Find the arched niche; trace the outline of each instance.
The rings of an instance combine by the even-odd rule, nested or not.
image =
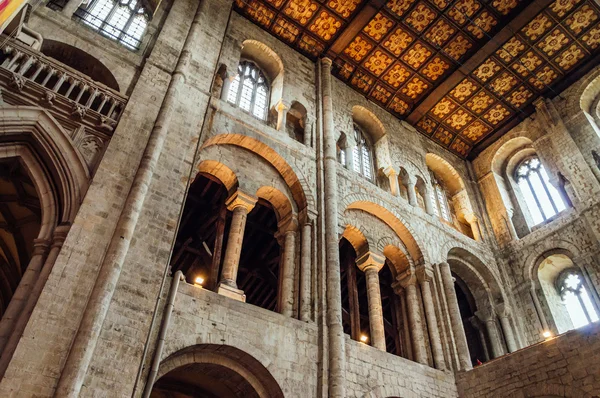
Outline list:
[[[284,398],[283,393],[278,383],[264,365],[249,354],[235,347],[224,345],[203,344],[183,349],[171,355],[162,362],[159,369],[157,380],[152,388],[151,397],[156,398],[166,398],[177,397],[181,398],[202,396],[207,397],[240,398]]]
[[[270,84],[270,105],[273,106],[277,104],[277,102],[283,98],[284,66],[282,61],[275,51],[265,44],[256,40],[245,40],[242,44],[242,48],[240,56],[242,60],[246,59],[255,63],[265,74]],[[237,72],[237,70],[230,74],[234,76]]]
[[[41,52],[45,55],[54,59],[88,76],[94,81],[99,82],[116,91],[120,90],[118,82],[110,70],[100,61],[91,55],[76,47],[55,40],[45,39],[42,45]]]
[[[286,131],[289,136],[298,142],[305,143],[305,137],[307,133],[308,135],[306,121],[307,123],[307,111],[304,105],[296,101],[292,101],[291,105],[286,117]]]

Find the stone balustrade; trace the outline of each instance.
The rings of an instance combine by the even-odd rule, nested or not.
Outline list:
[[[71,117],[80,120],[87,118],[95,121],[96,126],[110,132],[114,129],[124,109],[127,98],[118,92],[63,64],[15,40],[2,36],[1,39],[4,44],[0,49],[0,74],[14,90],[20,92],[24,98],[36,105],[40,105],[50,108],[56,108]]]

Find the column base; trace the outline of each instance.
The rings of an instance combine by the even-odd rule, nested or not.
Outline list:
[[[217,290],[217,293],[222,295],[239,301],[244,302],[246,301],[246,295],[245,295],[243,290],[238,289],[223,283],[220,283]]]

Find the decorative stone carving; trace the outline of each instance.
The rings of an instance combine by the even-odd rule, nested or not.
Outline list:
[[[15,88],[19,91],[22,91],[25,85],[25,78],[22,76],[16,73],[12,73],[11,75],[11,79],[9,83],[9,85]]]
[[[41,103],[45,106],[50,107],[54,106],[54,102],[52,102],[56,99],[56,95],[55,93],[50,91],[46,91],[43,98],[42,97]]]
[[[87,109],[83,106],[79,104],[74,104],[73,111],[72,109],[71,116],[72,116],[78,119],[83,119],[85,116],[87,112]]]
[[[87,164],[90,169],[94,168],[98,154],[102,151],[103,143],[99,138],[92,135],[86,135],[82,140],[79,149]]]
[[[98,119],[98,123],[96,125],[99,129],[109,133],[112,133],[116,127],[116,121],[105,116],[101,115]]]

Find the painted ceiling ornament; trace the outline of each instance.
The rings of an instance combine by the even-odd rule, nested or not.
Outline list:
[[[323,51],[323,46],[316,40],[307,34],[303,34],[300,39],[298,44],[301,49],[315,56]]]
[[[467,103],[467,107],[475,114],[481,114],[487,109],[494,103],[494,99],[483,90],[477,94]]]
[[[483,82],[487,81],[499,71],[503,68],[495,61],[491,58],[487,58],[473,73],[474,75]]]
[[[518,82],[514,75],[506,71],[504,71],[490,83],[489,88],[498,94],[502,96],[512,89]]]
[[[590,29],[587,33],[583,35],[581,39],[589,48],[594,49],[598,48],[600,44],[600,27],[596,26],[594,28]]]
[[[316,34],[324,40],[326,41],[330,41],[336,33],[341,26],[341,22],[337,19],[325,11],[322,11],[309,27],[310,31]]]
[[[388,71],[383,77],[384,80],[394,88],[397,88],[403,83],[407,80],[411,73],[405,68],[399,64],[395,64],[395,65],[391,67]]]
[[[537,71],[534,76],[530,77],[529,83],[534,86],[537,90],[542,91],[553,82],[555,81],[559,74],[551,67],[546,65],[540,69],[542,70]]]
[[[484,119],[486,119],[489,123],[493,125],[497,125],[505,119],[510,113],[504,106],[498,104],[491,109],[484,115]]]
[[[474,93],[478,88],[478,86],[468,79],[465,79],[459,83],[450,93],[452,96],[460,102],[464,101]]]
[[[467,30],[473,34],[476,38],[481,39],[485,36],[485,34],[490,32],[497,23],[497,21],[488,11],[484,11],[475,18],[474,23],[468,25]]]
[[[288,16],[296,21],[302,25],[306,25],[311,18],[318,9],[319,5],[315,2],[310,0],[290,0],[284,9],[284,13]]]
[[[569,36],[560,28],[556,28],[549,34],[543,39],[539,41],[536,45],[539,48],[546,54],[549,56],[552,56],[557,53],[568,44],[571,40]]]
[[[256,0],[251,0],[246,9],[247,14],[255,21],[260,24],[269,27],[274,18],[275,14],[270,8],[265,6],[260,2]]]
[[[424,117],[417,123],[417,127],[419,128],[428,135],[431,135],[436,128],[438,124],[432,119],[428,117]]]
[[[468,144],[457,137],[452,144],[451,148],[450,149],[460,154],[461,156],[466,157],[470,151],[471,147]]]
[[[426,90],[430,86],[426,82],[422,80],[417,77],[415,77],[409,81],[402,90],[402,93],[408,97],[414,100],[415,99]]]
[[[584,51],[581,47],[576,44],[573,44],[566,50],[554,59],[555,63],[564,70],[570,69],[582,59],[585,57]]]
[[[391,96],[391,92],[390,92],[382,86],[377,84],[371,93],[371,96],[378,101],[382,103],[386,104]]]
[[[417,71],[427,60],[433,53],[426,47],[420,43],[417,43],[405,53],[402,58],[403,61]]]
[[[435,131],[434,138],[435,139],[446,146],[448,146],[454,137],[454,134],[447,130],[441,127]]]
[[[505,15],[506,15],[516,7],[517,7],[519,0],[493,0],[491,4],[493,8],[497,10],[500,14]]]
[[[373,53],[364,64],[365,68],[366,68],[372,73],[377,76],[379,76],[390,66],[393,61],[393,59],[387,56],[382,50],[377,50],[373,52]]]
[[[440,119],[442,119],[449,114],[456,109],[457,105],[453,102],[447,98],[444,98],[438,102],[434,107],[432,110],[433,115],[434,115]]]
[[[360,36],[356,36],[352,42],[348,46],[344,51],[345,54],[349,56],[356,61],[360,62],[373,47],[373,44],[367,41]]]
[[[456,29],[448,22],[442,17],[430,28],[426,34],[426,38],[430,42],[436,46],[442,46],[446,44],[446,43],[455,32],[456,34]]]
[[[462,134],[472,142],[476,142],[485,135],[486,135],[492,130],[479,120],[475,120],[475,121],[465,128]]]
[[[361,90],[365,92],[368,92],[372,86],[374,81],[374,79],[368,75],[358,70],[354,75],[351,81],[351,84]]]
[[[350,17],[362,0],[330,0],[327,5],[335,12],[345,19]]]
[[[454,21],[460,25],[465,24],[469,18],[473,17],[473,16],[482,6],[480,2],[476,0],[459,0],[449,9],[448,14]]]
[[[383,46],[395,55],[395,56],[399,56],[414,40],[412,36],[405,31],[399,27],[383,42]]]
[[[402,17],[404,14],[410,7],[415,1],[416,0],[389,0],[386,5],[390,10],[391,11],[400,17]]]
[[[443,50],[445,54],[457,61],[472,47],[472,44],[466,37],[459,33],[451,41]]]
[[[514,36],[509,40],[498,50],[495,52],[498,56],[503,62],[508,63],[516,57],[525,50],[525,44],[516,37]]]
[[[598,19],[598,16],[595,10],[589,5],[585,4],[577,11],[568,18],[565,23],[569,28],[573,32],[578,35],[590,25]]]
[[[464,126],[471,122],[474,118],[467,112],[462,109],[459,109],[451,115],[446,119],[445,123],[457,131],[461,130]]]
[[[445,62],[439,57],[435,57],[433,60],[428,63],[422,71],[423,75],[424,75],[432,81],[436,81],[440,77],[441,77],[450,66],[450,65]]]
[[[273,27],[273,32],[286,41],[290,43],[294,42],[301,30],[295,25],[289,21],[282,17],[278,17]]]
[[[550,9],[559,17],[563,17],[574,7],[582,0],[556,0],[550,5]]]
[[[533,97],[533,93],[524,86],[520,86],[520,87],[516,89],[509,95],[508,100],[511,104],[517,108],[521,108],[523,105],[529,101],[529,99]]]
[[[386,17],[382,13],[378,13],[369,23],[363,30],[364,32],[376,41],[380,41],[388,32],[394,25],[393,21]]]
[[[389,106],[390,109],[399,114],[402,115],[406,114],[410,107],[408,103],[397,97],[394,97],[390,103]]]
[[[405,20],[409,25],[413,27],[416,31],[420,33],[424,31],[433,21],[436,17],[437,13],[423,3],[419,3],[412,11],[409,15]]]
[[[553,23],[548,16],[542,13],[535,18],[527,25],[521,30],[530,40],[534,41],[538,39],[544,35],[546,31],[552,27]]]

